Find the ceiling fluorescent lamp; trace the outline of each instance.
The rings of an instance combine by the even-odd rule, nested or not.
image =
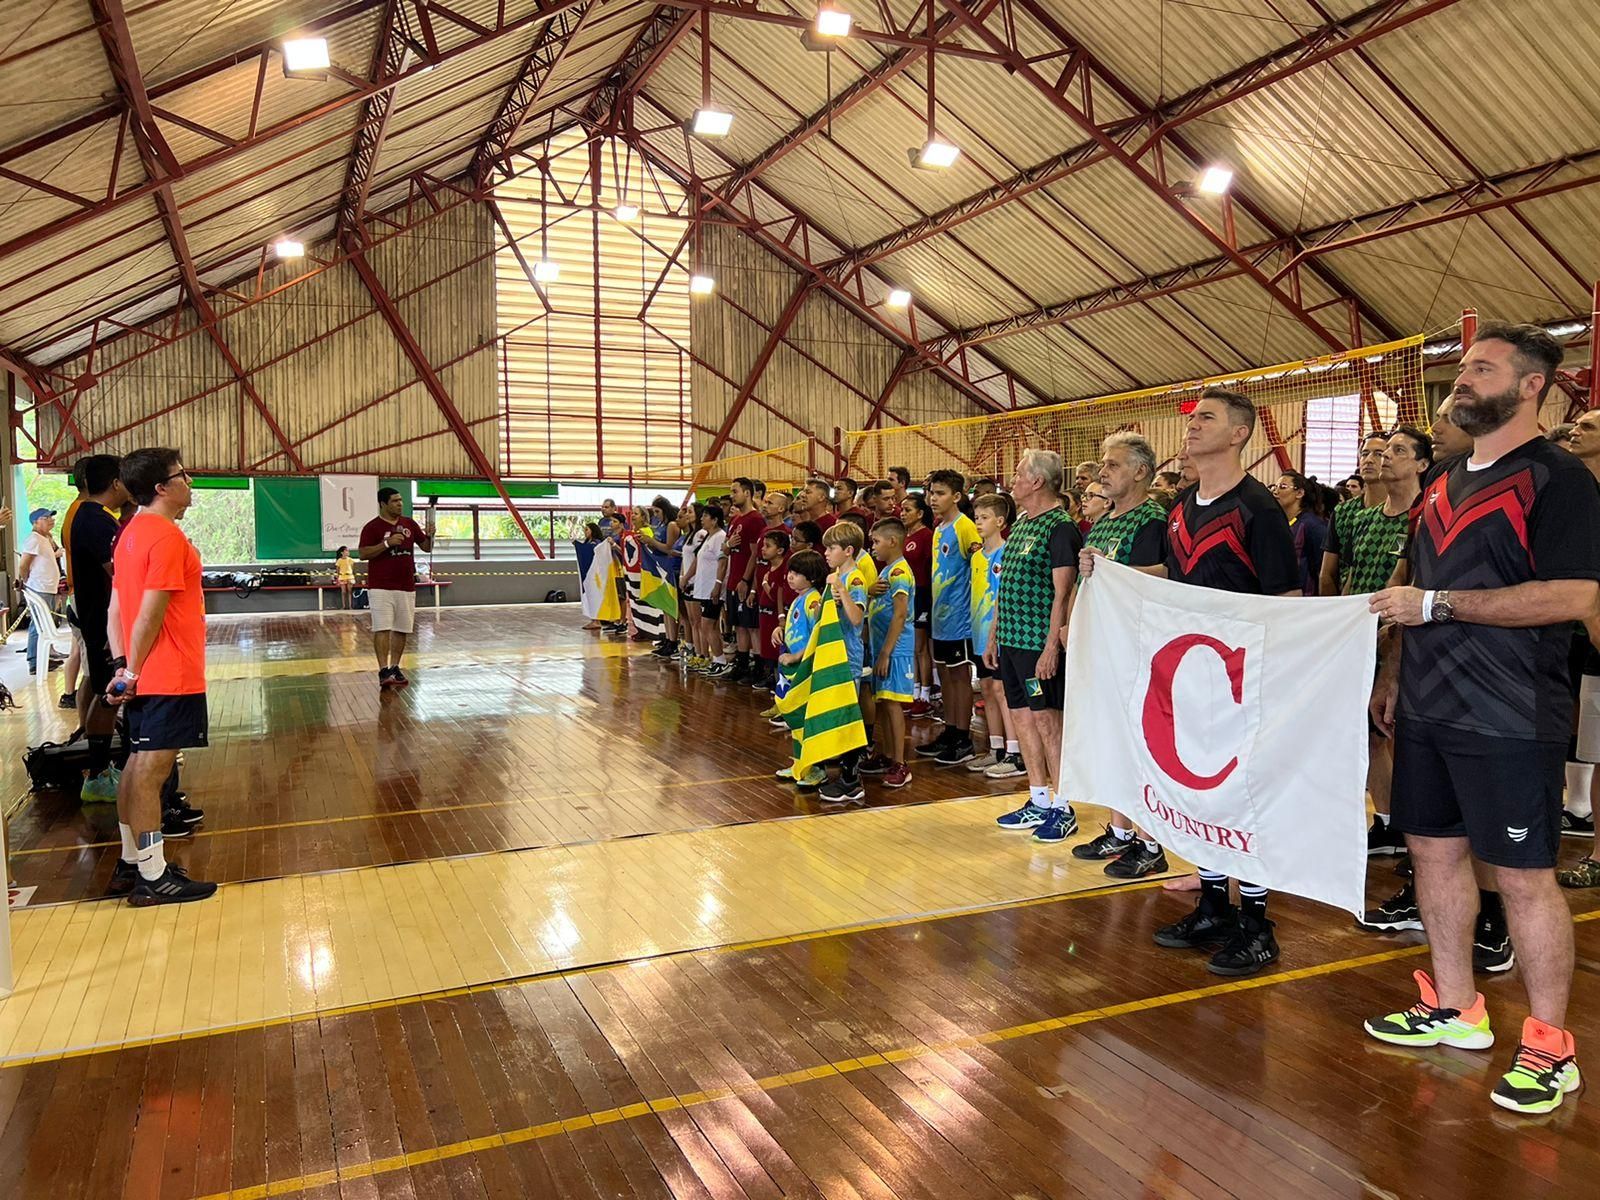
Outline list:
[[[729,133],[733,117],[731,113],[707,107],[696,110],[691,128],[695,135],[705,137],[723,137]]]
[[[820,37],[837,38],[848,36],[852,25],[852,18],[850,14],[835,8],[825,6],[818,10],[813,28]]]
[[[629,223],[638,219],[640,212],[638,206],[624,202],[617,204],[613,212],[614,217],[620,222]]]
[[[944,169],[954,165],[960,153],[959,148],[935,138],[931,138],[921,149],[913,149],[908,152],[912,166],[922,169]]]
[[[298,259],[304,257],[304,246],[300,241],[281,239],[273,244],[272,248],[276,257],[280,259]]]
[[[695,272],[690,278],[689,289],[692,295],[702,296],[711,294],[715,287],[715,281],[713,277]]]
[[[911,293],[907,289],[895,288],[888,293],[886,303],[889,308],[902,310],[908,308],[912,299]]]
[[[286,39],[282,44],[283,70],[286,77],[299,78],[326,79],[331,64],[326,39],[319,37]]]
[[[547,259],[541,259],[533,265],[533,275],[536,282],[543,283],[550,283],[558,280],[560,276],[560,268],[557,262]]]
[[[1234,174],[1232,170],[1224,166],[1213,165],[1206,168],[1201,175],[1196,188],[1203,195],[1220,196],[1226,194],[1230,189]]]

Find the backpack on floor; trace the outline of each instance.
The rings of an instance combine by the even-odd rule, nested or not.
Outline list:
[[[89,764],[89,746],[86,738],[81,736],[64,743],[45,742],[30,748],[24,753],[24,763],[33,791],[56,790],[69,795],[76,795]],[[120,769],[126,762],[129,750],[119,730],[113,736],[111,746],[111,763]]]
[[[567,601],[567,595],[565,591],[561,589],[550,589],[545,596],[545,603],[563,603]]]

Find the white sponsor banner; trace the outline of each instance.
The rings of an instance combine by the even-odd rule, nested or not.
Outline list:
[[[368,475],[332,474],[319,476],[319,491],[321,522],[321,545],[324,550],[336,551],[342,544],[351,547],[352,557],[359,542],[359,535],[364,525],[377,514],[378,477]]]
[[[1155,578],[1100,558],[1078,597],[1070,625],[1061,779],[1068,799],[1116,809],[1191,863],[1358,913],[1365,906],[1367,710],[1374,673],[1377,618],[1367,611],[1367,597],[1289,598],[1239,595]]]

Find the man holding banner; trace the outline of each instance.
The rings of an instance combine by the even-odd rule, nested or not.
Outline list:
[[[1132,596],[1116,607],[1132,610],[1133,624],[1127,631],[1073,629],[1073,640],[1132,641],[1145,682],[1137,725],[1144,749],[1128,751],[1127,766],[1153,763],[1159,774],[1142,785],[1143,825],[1200,862],[1201,895],[1192,914],[1155,932],[1156,944],[1169,948],[1216,949],[1207,969],[1224,976],[1251,976],[1280,956],[1267,910],[1267,887],[1240,879],[1238,908],[1230,900],[1228,874],[1213,867],[1227,862],[1255,872],[1275,834],[1268,823],[1268,801],[1253,794],[1255,787],[1282,787],[1265,769],[1279,747],[1262,746],[1266,707],[1280,696],[1267,683],[1294,678],[1271,669],[1288,663],[1294,651],[1275,637],[1268,610],[1237,604],[1219,604],[1202,625],[1162,627],[1153,610]],[[1241,455],[1255,429],[1255,405],[1244,396],[1215,387],[1206,389],[1188,416],[1185,448],[1199,481],[1183,493],[1165,524],[1163,561],[1142,572],[1199,587],[1252,596],[1300,596],[1297,558],[1288,521],[1267,487],[1246,472]],[[1074,753],[1070,736],[1063,750],[1062,782],[1085,785],[1101,802],[1125,809],[1130,800],[1106,797],[1105,779],[1084,780],[1086,759],[1106,757]],[[1197,765],[1212,745],[1238,745],[1254,725],[1257,754],[1239,754],[1216,770]],[[1217,672],[1201,675],[1202,656],[1220,661],[1228,685],[1219,691]],[[1105,551],[1087,546],[1079,559],[1087,578]],[[1085,673],[1098,681],[1119,667],[1096,662]],[[1206,683],[1214,685],[1205,703],[1179,704],[1180,698],[1204,696]],[[1185,737],[1179,727],[1179,709],[1198,731]],[[1282,749],[1304,752],[1304,743],[1290,733]],[[1299,699],[1298,682],[1281,695],[1285,703]],[[1137,768],[1120,786],[1141,786]],[[1068,731],[1089,723],[1069,713]],[[1246,771],[1221,792],[1243,760]],[[1132,713],[1114,714],[1126,725]],[[1358,884],[1351,907],[1360,905]],[[1236,806],[1227,820],[1225,802]]]
[[[1567,662],[1572,623],[1594,616],[1600,599],[1600,488],[1580,461],[1542,438],[1537,415],[1562,359],[1562,346],[1538,326],[1481,325],[1456,378],[1450,420],[1474,438],[1471,454],[1454,460],[1425,487],[1408,555],[1413,586],[1385,588],[1371,597],[1371,610],[1398,627],[1372,702],[1373,720],[1394,739],[1393,818],[1411,853],[1422,920],[1428,932],[1434,976],[1417,971],[1422,1000],[1412,1008],[1366,1021],[1368,1034],[1391,1044],[1487,1049],[1494,1041],[1484,998],[1472,981],[1472,944],[1478,901],[1472,857],[1494,867],[1531,1007],[1510,1069],[1491,1092],[1496,1105],[1525,1114],[1549,1113],[1581,1085],[1573,1035],[1564,1028],[1574,963],[1573,921],[1553,872],[1560,840],[1565,751],[1573,717]]]

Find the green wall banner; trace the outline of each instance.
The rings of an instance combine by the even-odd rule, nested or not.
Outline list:
[[[443,499],[486,499],[499,500],[499,495],[493,484],[485,480],[416,480],[416,492],[423,497],[437,497]],[[514,499],[541,499],[554,498],[559,495],[559,484],[552,482],[526,482],[506,481],[504,485],[509,496]]]
[[[332,554],[321,547],[321,513],[318,478],[257,477],[254,482],[254,500],[256,555],[257,560],[293,560],[312,561],[330,558]],[[379,485],[396,487],[405,499],[405,512],[411,513],[411,480],[385,478]],[[372,499],[372,515],[377,516],[376,495]]]

